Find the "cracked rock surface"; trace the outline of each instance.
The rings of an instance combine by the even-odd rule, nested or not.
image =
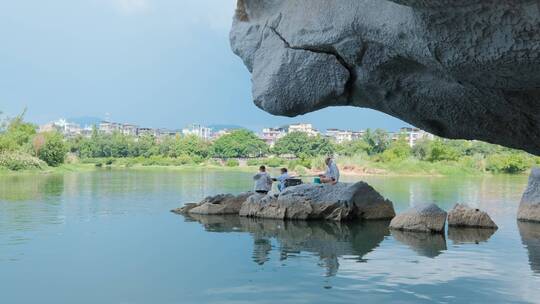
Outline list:
[[[238,0],[238,7],[230,37],[233,51],[242,58],[252,75],[254,103],[262,109],[276,115],[295,116],[330,106],[354,106],[370,108],[384,112],[443,137],[483,140],[540,154],[540,20],[540,2],[530,0],[487,1],[473,0],[342,0],[336,1],[314,0]]]

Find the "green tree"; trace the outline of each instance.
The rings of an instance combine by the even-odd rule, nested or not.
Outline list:
[[[222,136],[213,143],[212,148],[212,155],[215,157],[225,158],[246,157],[250,157],[261,156],[268,152],[268,147],[265,142],[258,138],[253,132],[243,129],[236,130],[229,134]]]
[[[67,148],[62,136],[58,132],[43,133],[45,141],[44,143],[37,152],[37,156],[42,160],[46,162],[50,166],[58,166],[63,163],[67,153]]]
[[[357,155],[362,154],[366,154],[370,150],[370,146],[362,139],[358,139],[353,141],[344,143],[342,144],[336,145],[336,152],[340,154],[340,155],[349,156]]]
[[[429,158],[431,151],[431,140],[424,138],[417,140],[411,151],[413,156],[417,159],[420,160],[426,160]]]
[[[202,158],[207,158],[210,153],[210,145],[209,143],[194,135],[190,135],[186,136],[177,138],[173,137],[165,139],[162,144],[161,147],[162,154],[171,157],[178,157],[181,155],[196,156]]]
[[[384,162],[388,162],[406,159],[406,158],[410,157],[411,153],[411,149],[405,137],[401,137],[394,142],[390,144],[389,148],[382,153],[381,158]]]
[[[12,151],[21,150],[23,146],[30,143],[30,139],[36,134],[36,126],[30,123],[24,122],[24,117],[26,110],[23,113],[12,119],[7,119],[2,122],[2,131],[0,134],[0,151]]]
[[[374,131],[367,129],[366,133],[364,134],[363,139],[368,145],[368,151],[367,151],[369,155],[379,154],[385,151],[391,143],[391,139],[389,135],[386,131],[381,129],[377,129]]]
[[[320,136],[310,136],[303,132],[291,132],[278,140],[273,148],[273,152],[279,155],[292,154],[298,157],[309,156],[326,155],[331,154],[335,151],[333,144],[327,139]]]
[[[446,144],[443,140],[438,139],[431,142],[430,147],[430,154],[428,160],[432,162],[439,161],[454,161],[458,159],[460,155],[456,148],[455,148],[450,145]]]

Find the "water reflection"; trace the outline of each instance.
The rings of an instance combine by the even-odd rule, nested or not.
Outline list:
[[[536,273],[536,274],[540,274],[540,223],[522,222],[518,222],[519,234],[520,232],[522,242],[528,252],[529,262],[532,271]]]
[[[447,246],[445,238],[443,234],[435,233],[412,232],[408,231],[404,231],[392,230],[392,236],[398,241],[408,246],[420,255],[425,257],[434,258],[441,254],[443,251],[447,250]]]
[[[304,251],[316,255],[320,261],[318,265],[324,268],[327,276],[335,276],[339,268],[339,257],[345,257],[360,262],[365,262],[364,256],[378,247],[385,237],[390,235],[388,228],[389,221],[374,221],[355,223],[296,221],[286,221],[246,218],[234,216],[215,216],[191,215],[186,219],[197,221],[203,225],[207,231],[218,232],[246,232],[252,235],[254,244],[252,257],[254,262],[261,265],[270,260],[270,254],[273,249],[272,240],[276,240],[280,259],[282,261],[300,256]]]
[[[449,227],[448,232],[448,238],[453,241],[454,244],[464,244],[471,243],[478,244],[482,242],[487,242],[492,235],[498,230],[494,229],[489,229],[467,228]]]

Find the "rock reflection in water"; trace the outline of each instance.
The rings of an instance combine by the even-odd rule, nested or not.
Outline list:
[[[529,262],[532,271],[537,274],[540,274],[540,223],[526,222],[518,222],[519,233],[520,233],[523,245],[525,246],[528,252]]]
[[[343,256],[353,256],[360,262],[365,261],[364,256],[375,249],[389,234],[388,221],[371,221],[352,223],[329,222],[319,221],[286,221],[248,218],[233,216],[213,216],[191,215],[186,219],[199,221],[207,231],[218,232],[243,232],[250,233],[254,239],[253,259],[256,263],[262,265],[270,259],[269,255],[272,250],[272,240],[276,239],[278,246],[280,261],[297,256],[302,252],[309,252],[319,257],[320,261],[319,265],[326,269],[326,276],[333,276],[337,274],[339,267],[339,258]]]
[[[482,242],[487,242],[492,235],[498,230],[494,229],[469,228],[454,227],[449,227],[448,232],[448,238],[453,241],[454,244],[462,244],[473,243],[478,244]]]
[[[445,238],[443,234],[436,233],[416,232],[396,230],[392,230],[392,236],[398,241],[408,246],[420,255],[425,257],[434,258],[441,254],[443,251],[447,250],[447,246]]]

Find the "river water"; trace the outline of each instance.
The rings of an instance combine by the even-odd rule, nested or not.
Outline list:
[[[363,179],[392,201],[397,213],[414,204],[434,202],[447,211],[458,201],[486,210],[500,227],[498,231],[449,229],[444,236],[388,231],[388,221],[343,224],[318,222],[288,222],[221,217],[184,218],[168,211],[208,195],[225,192],[239,193],[252,187],[249,173],[213,170],[140,170],[104,170],[95,172],[69,173],[62,175],[25,175],[0,177],[0,303],[369,303],[373,302],[412,303],[540,303],[540,224],[518,224],[515,219],[518,203],[527,181],[526,176],[464,177],[372,177],[346,178],[350,181]]]

